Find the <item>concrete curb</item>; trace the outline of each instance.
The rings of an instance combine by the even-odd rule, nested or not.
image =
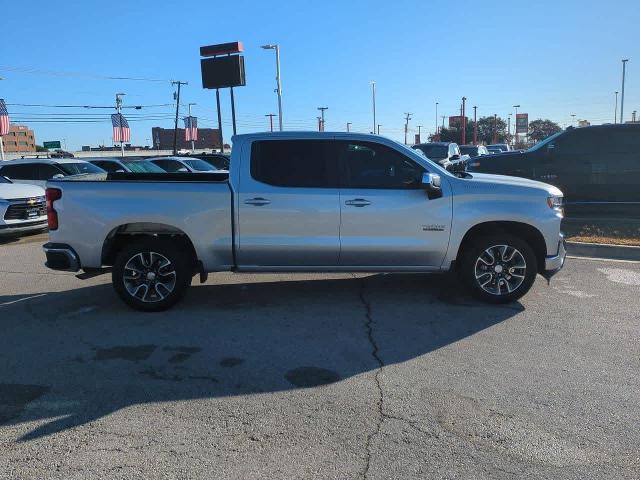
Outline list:
[[[567,255],[581,257],[601,258],[610,259],[621,260],[640,261],[640,246],[636,246],[616,245],[593,243],[573,242],[567,241],[566,244]]]

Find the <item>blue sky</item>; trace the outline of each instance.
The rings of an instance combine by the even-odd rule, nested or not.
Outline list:
[[[462,95],[468,97],[468,106],[478,105],[478,115],[508,115],[516,104],[533,119],[541,117],[568,124],[572,114],[596,123],[613,121],[614,91],[621,89],[621,58],[628,58],[625,115],[628,120],[632,110],[640,110],[640,6],[636,0],[590,1],[405,1],[245,1],[223,2],[192,0],[188,2],[149,1],[107,2],[37,0],[29,3],[28,24],[5,17],[1,20],[4,40],[0,45],[0,94],[8,103],[112,105],[116,92],[126,92],[125,105],[172,104],[171,78],[190,82],[183,90],[182,103],[196,102],[193,113],[201,118],[201,126],[216,126],[215,93],[201,88],[198,46],[239,40],[244,42],[247,86],[236,89],[239,132],[266,130],[268,125],[267,113],[277,113],[274,53],[258,48],[267,42],[281,45],[284,117],[286,129],[316,129],[317,106],[327,106],[326,130],[344,130],[348,121],[356,131],[370,131],[372,125],[370,80],[377,82],[378,118],[382,133],[401,140],[405,112],[412,112],[411,129],[420,124],[428,133],[435,129],[435,101],[441,115],[456,115]],[[71,110],[9,106],[11,115],[35,128],[37,141],[65,139],[69,150],[84,144],[110,143],[111,123],[35,123],[62,113],[83,113],[89,119],[108,119],[109,110]],[[151,126],[172,127],[171,106],[124,113],[155,116],[156,120],[131,121],[134,144],[149,143]],[[225,139],[230,137],[229,96],[222,92]],[[167,80],[163,82],[107,80],[100,76],[142,77]]]

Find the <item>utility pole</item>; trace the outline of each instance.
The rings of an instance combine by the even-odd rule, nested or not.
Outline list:
[[[494,114],[494,119],[493,138],[493,142],[491,143],[496,144],[497,142],[497,114]]]
[[[435,105],[435,114],[436,126],[435,124],[436,130],[436,137],[439,141],[439,134],[438,115],[438,108],[439,102],[436,102]],[[444,119],[443,121],[443,126],[444,124]]]
[[[321,132],[322,130],[322,121],[321,117],[317,117],[318,123],[318,131]]]
[[[622,74],[622,86],[621,91],[620,114],[620,123],[623,124],[624,122],[624,105],[625,85],[626,63],[630,60],[628,59],[623,59],[622,62],[623,67]]]
[[[269,117],[270,127],[270,131],[273,132],[273,117],[276,115],[274,114],[266,114],[265,117]]]
[[[421,128],[424,126],[420,125],[417,125],[418,131],[418,143],[421,143]]]
[[[441,116],[442,122],[442,128],[444,128],[445,124],[445,120],[446,116]],[[438,134],[439,136],[439,133]]]
[[[352,124],[351,122],[347,122],[346,125],[346,131],[349,132],[350,132],[350,127]]]
[[[316,108],[321,112],[321,122],[320,127],[322,128],[318,131],[325,131],[325,111],[329,108],[327,107],[320,107]]]
[[[461,139],[461,145],[465,145],[466,143],[466,97],[462,96],[462,116],[461,120],[462,124]]]
[[[378,124],[377,127],[377,134],[380,135],[380,130],[381,124]]]
[[[473,144],[476,145],[477,145],[477,106],[475,106],[473,107],[474,111],[474,123],[473,140]]]
[[[617,124],[617,117],[618,99],[618,91],[616,91],[615,94],[615,100],[614,119],[614,124]]]
[[[124,93],[117,93],[116,96],[116,108],[117,112],[119,115],[120,134],[120,138],[121,156],[124,157],[123,129],[121,113],[122,103],[122,97],[126,94]]]
[[[508,133],[507,137],[509,138],[511,136],[510,127],[511,119],[512,115],[510,112],[508,115],[508,128],[507,133]]]
[[[191,107],[192,105],[196,105],[196,103],[188,103],[188,115],[190,118],[191,119]],[[195,144],[192,136],[191,138],[191,150],[193,154],[195,150]],[[190,120],[191,123],[192,120]]]
[[[632,122],[635,123],[636,123],[636,116],[637,112],[635,109],[632,113]]]
[[[376,132],[376,83],[375,81],[371,81],[372,91],[372,98],[373,118],[373,130],[372,134]]]
[[[176,81],[172,81],[171,84],[173,85],[177,85],[177,93],[175,94],[176,106],[175,120],[174,129],[173,150],[173,154],[176,155],[177,151],[177,134],[179,113],[180,97],[181,85],[188,85],[188,82]]]
[[[571,126],[573,127],[576,115],[577,114],[570,114],[571,118],[572,118],[571,122]]]
[[[405,119],[404,138],[404,143],[406,146],[407,142],[408,126],[412,113],[405,113]]]

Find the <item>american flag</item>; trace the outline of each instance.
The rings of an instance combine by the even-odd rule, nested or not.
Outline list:
[[[185,141],[198,141],[198,136],[197,117],[189,116],[184,118],[185,130]]]
[[[4,99],[0,99],[0,136],[6,135],[9,131],[10,127],[9,117],[8,113]]]
[[[119,113],[111,115],[113,130],[113,138],[114,142],[130,142],[130,129],[127,121],[123,115]]]

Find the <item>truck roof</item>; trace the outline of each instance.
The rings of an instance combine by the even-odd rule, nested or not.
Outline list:
[[[264,132],[259,132],[243,134],[237,134],[232,137],[232,142],[238,141],[243,139],[266,138],[284,138],[293,139],[297,138],[304,139],[315,139],[347,138],[366,140],[374,140],[384,138],[384,136],[364,133],[336,131],[335,132],[299,131],[290,131],[274,132],[266,131]]]

